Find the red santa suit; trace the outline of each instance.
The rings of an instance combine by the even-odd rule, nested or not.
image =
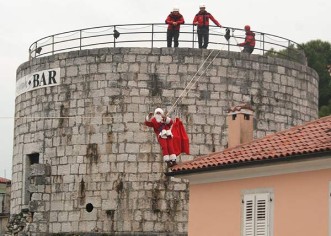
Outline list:
[[[173,141],[173,136],[171,131],[171,127],[173,123],[172,119],[168,117],[162,117],[164,116],[164,112],[161,108],[157,108],[154,113],[153,117],[146,116],[145,124],[149,127],[152,127],[157,137],[157,139],[161,147],[164,160],[164,161],[168,162],[169,161],[175,162],[176,160],[176,155],[174,150]]]

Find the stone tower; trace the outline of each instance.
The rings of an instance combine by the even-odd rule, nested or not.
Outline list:
[[[158,107],[168,109],[180,94],[210,52],[206,50],[183,48],[103,48],[62,53],[25,62],[17,69],[17,91],[15,117],[22,117],[15,120],[11,213],[29,212],[31,220],[27,226],[33,235],[49,235],[59,233],[102,233],[114,235],[167,235],[185,235],[187,231],[188,199],[188,183],[180,179],[168,178],[163,174],[168,170],[162,160],[159,146],[152,131],[143,124],[146,114]],[[173,115],[180,117],[184,124],[190,140],[191,156],[182,156],[181,160],[189,160],[196,156],[223,149],[227,142],[226,123],[227,109],[243,102],[249,102],[254,110],[254,138],[317,118],[318,78],[316,72],[306,66],[284,60],[255,55],[246,55],[233,52],[221,51],[210,67],[176,108]]]

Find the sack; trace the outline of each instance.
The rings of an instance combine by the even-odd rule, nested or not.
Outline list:
[[[173,144],[175,153],[177,156],[182,153],[190,154],[189,145],[189,140],[186,131],[182,122],[179,118],[176,118],[174,123],[172,127],[173,139]]]

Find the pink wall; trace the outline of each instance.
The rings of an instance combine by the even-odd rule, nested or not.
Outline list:
[[[292,236],[296,235],[305,236],[317,236],[328,235],[328,214],[329,204],[328,200],[329,186],[331,179],[331,170],[330,170],[315,171],[267,177],[263,177],[208,184],[190,185],[190,192],[189,219],[189,236],[199,236],[203,235],[214,236],[239,236],[241,232],[241,190],[251,190],[259,188],[272,188],[274,195],[273,202],[274,206],[273,227],[273,236]]]

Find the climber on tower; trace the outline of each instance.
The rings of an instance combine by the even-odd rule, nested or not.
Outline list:
[[[245,48],[243,49],[242,52],[250,54],[252,53],[255,47],[255,35],[251,30],[249,25],[245,25],[244,29],[246,33],[245,41],[236,45],[240,46]]]

